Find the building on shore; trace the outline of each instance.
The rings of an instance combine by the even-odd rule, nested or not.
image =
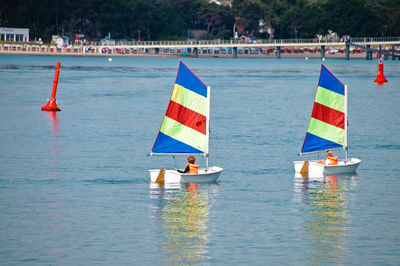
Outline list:
[[[56,35],[52,35],[52,39],[51,43],[54,44],[55,44],[59,47],[66,46],[70,44],[70,41],[68,36],[62,36]]]
[[[0,28],[0,41],[9,42],[29,42],[29,28]]]
[[[111,38],[111,34],[109,32],[108,36],[107,36],[104,38],[100,40],[100,44],[103,46],[114,46],[116,45],[116,41],[115,40]]]

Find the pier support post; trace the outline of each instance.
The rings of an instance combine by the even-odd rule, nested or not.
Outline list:
[[[237,58],[237,47],[233,47],[233,58]]]
[[[346,60],[350,60],[350,46],[348,42],[346,42]]]
[[[395,60],[395,46],[393,43],[392,48],[392,60]]]
[[[325,58],[325,46],[323,45],[321,45],[321,59],[324,58]]]
[[[196,58],[198,58],[198,48],[196,47],[194,48],[193,49],[195,59]]]
[[[276,58],[279,59],[281,58],[281,47],[279,46],[277,46]]]
[[[372,51],[369,44],[367,45],[366,54],[366,60],[372,60]]]

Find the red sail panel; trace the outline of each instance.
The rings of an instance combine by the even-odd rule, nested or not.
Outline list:
[[[344,113],[321,104],[314,102],[314,105],[312,113],[312,117],[334,126],[344,129],[344,125],[345,117]]]
[[[168,108],[166,112],[166,116],[176,121],[201,133],[206,134],[206,117],[173,101],[170,101]]]

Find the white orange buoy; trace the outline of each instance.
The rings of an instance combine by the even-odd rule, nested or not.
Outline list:
[[[53,88],[51,96],[46,105],[42,106],[42,111],[61,111],[60,108],[58,108],[56,101],[56,93],[58,82],[59,75],[59,71],[61,64],[60,62],[57,62],[56,67],[55,77],[54,79]]]
[[[381,85],[382,84],[385,82],[387,82],[387,80],[384,75],[383,72],[383,58],[381,57],[379,52],[378,52],[377,56],[378,62],[377,60],[378,66],[377,76],[376,79],[374,81]]]

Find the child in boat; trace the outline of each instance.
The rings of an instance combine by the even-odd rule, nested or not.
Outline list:
[[[193,156],[188,156],[188,164],[186,166],[185,170],[183,171],[176,168],[175,170],[181,173],[194,174],[198,174],[198,171],[199,165],[195,164],[195,157]]]
[[[324,162],[324,160],[320,161],[321,164],[328,165],[337,165],[338,163],[338,157],[333,155],[331,151],[329,150],[327,150],[326,153],[327,158],[326,158]]]

